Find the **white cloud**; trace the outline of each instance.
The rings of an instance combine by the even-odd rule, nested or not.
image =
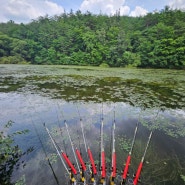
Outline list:
[[[130,16],[136,17],[139,16],[143,16],[147,14],[149,12],[147,10],[139,6],[136,6],[134,12],[133,10],[130,14]]]
[[[18,23],[23,22],[28,22],[32,19],[35,19],[39,17],[40,16],[45,16],[46,14],[50,16],[63,13],[64,11],[63,7],[60,6],[48,0],[1,0],[0,13],[0,22],[5,22],[11,20],[12,20]]]
[[[125,0],[84,0],[81,5],[80,8],[81,11],[84,12],[89,11],[93,13],[98,14],[101,12],[102,14],[113,15],[118,11],[120,11],[120,15],[128,15],[130,8],[128,6],[124,6]]]
[[[175,9],[184,9],[185,11],[185,0],[171,0],[169,3],[170,8]]]

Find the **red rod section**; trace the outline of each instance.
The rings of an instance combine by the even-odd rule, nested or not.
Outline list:
[[[122,176],[123,179],[126,180],[128,172],[131,159],[131,155],[128,155],[126,163]]]
[[[138,183],[138,182],[141,172],[143,164],[143,162],[139,162],[141,163],[139,164],[137,172],[133,182],[134,185],[137,185]]]
[[[91,150],[88,148],[88,152],[89,158],[91,163],[92,169],[93,174],[96,175],[97,174],[97,170],[95,164],[92,154]]]
[[[67,155],[63,152],[62,151],[62,156],[63,156],[66,162],[73,173],[75,176],[77,173],[77,171],[74,166],[69,159]]]
[[[82,167],[82,170],[85,171],[86,171],[86,166],[83,160],[79,150],[77,148],[76,150],[76,154],[79,160]]]
[[[105,157],[105,153],[103,150],[101,154],[102,160],[102,170],[101,168],[102,172],[101,176],[102,174],[102,178],[105,178],[106,176],[106,166]]]
[[[112,175],[111,176],[115,178],[116,176],[116,153],[114,152],[112,156]]]

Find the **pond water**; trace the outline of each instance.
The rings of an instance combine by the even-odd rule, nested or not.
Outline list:
[[[67,122],[71,136],[75,146],[81,150],[84,160],[87,161],[87,157],[80,126],[80,119],[82,119],[87,142],[87,144],[91,149],[98,166],[99,163],[99,152],[100,130],[101,119],[103,118],[104,122],[104,141],[106,156],[107,171],[110,171],[111,165],[111,131],[114,118],[116,122],[116,127],[115,131],[116,139],[115,144],[117,156],[117,178],[120,178],[131,144],[137,122],[140,122],[132,155],[132,159],[129,172],[130,172],[130,179],[136,171],[143,154],[151,130],[153,130],[153,135],[146,156],[141,176],[141,184],[146,185],[172,185],[181,185],[185,184],[185,77],[185,71],[169,70],[139,69],[107,68],[67,66],[44,66],[22,65],[0,65],[0,105],[1,109],[0,114],[0,128],[3,129],[3,125],[11,119],[14,123],[10,130],[12,132],[19,130],[29,129],[29,133],[15,138],[15,140],[24,151],[30,147],[34,148],[33,152],[24,157],[26,165],[14,171],[12,181],[16,181],[21,179],[27,184],[45,184],[49,185],[60,184],[66,184],[68,178],[65,170],[59,158],[43,125],[45,123],[59,147],[65,151],[75,164],[75,161],[65,127],[64,120]],[[48,163],[47,158],[49,158],[52,164],[52,170]]]

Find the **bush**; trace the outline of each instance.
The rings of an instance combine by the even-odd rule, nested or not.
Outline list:
[[[103,63],[99,65],[99,67],[106,68],[110,67],[107,63]]]
[[[1,147],[0,154],[0,184],[3,185],[11,185],[14,183],[11,183],[11,177],[14,169],[19,167],[21,165],[25,166],[25,162],[24,161],[20,161],[21,157],[33,151],[33,148],[30,148],[25,152],[24,153],[16,143],[15,144],[14,137],[17,135],[25,134],[29,132],[27,131],[29,130],[17,131],[11,134],[8,134],[8,130],[12,125],[12,123],[14,122],[10,121],[4,126],[4,131],[1,131],[0,134],[0,149]]]

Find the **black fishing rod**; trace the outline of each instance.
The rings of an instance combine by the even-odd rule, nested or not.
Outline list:
[[[31,122],[33,126],[38,139],[40,143],[46,159],[47,159],[48,163],[53,175],[55,180],[57,184],[58,185],[59,185],[59,182],[57,177],[55,173],[49,158],[46,151],[43,143],[37,129],[32,117],[32,114],[30,114],[31,118]],[[28,101],[31,106],[31,103],[29,99],[30,98],[25,97],[27,96],[25,94],[24,96],[26,100],[27,101]],[[34,105],[33,109],[34,107],[35,114],[36,112],[35,106]],[[41,121],[43,120],[39,117],[41,120]]]
[[[45,156],[45,157],[47,160],[51,170],[55,180],[57,184],[58,185],[59,185],[59,182],[57,177],[52,166],[48,156],[47,157],[47,153],[45,149],[42,141],[36,127],[33,121],[32,116],[31,117],[31,121],[35,131],[38,139],[40,143]]]

